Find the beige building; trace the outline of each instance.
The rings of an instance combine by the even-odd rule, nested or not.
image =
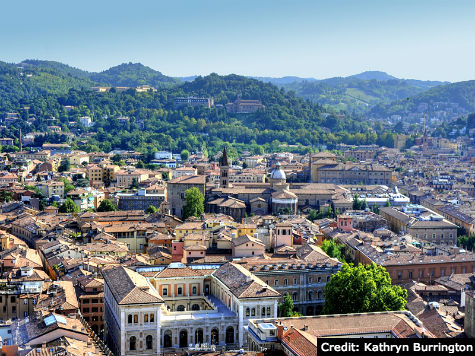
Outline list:
[[[136,180],[138,184],[139,183],[149,178],[149,176],[147,172],[141,170],[131,171],[124,170],[120,170],[120,171],[115,172],[116,183],[116,187],[123,188],[128,188],[133,184],[134,180]]]
[[[51,181],[47,182],[43,182],[36,185],[36,187],[46,196],[44,197],[50,198],[54,195],[55,195],[59,196],[62,200],[64,197],[64,182],[60,181]]]
[[[170,203],[171,213],[181,218],[182,214],[182,210],[185,203],[185,194],[188,189],[195,187],[205,196],[205,192],[206,178],[205,176],[196,175],[194,176],[184,176],[176,178],[168,182],[167,186],[168,196],[168,202]]]
[[[256,238],[252,237],[248,235],[244,235],[239,237],[232,240],[232,250],[234,258],[251,257],[256,256],[264,256],[265,250],[265,245],[261,241]]]
[[[99,186],[103,186],[104,182],[103,181],[103,170],[100,166],[96,165],[92,165],[87,167],[87,176],[89,180],[90,185],[94,187]]]
[[[417,221],[411,224],[408,228],[408,233],[415,238],[422,241],[431,243],[440,244],[455,245],[457,241],[457,226],[454,224],[443,219],[438,220],[423,220]]]

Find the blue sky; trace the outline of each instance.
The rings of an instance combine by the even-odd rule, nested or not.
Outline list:
[[[17,62],[27,58],[55,60],[86,70],[100,71],[124,62],[140,62],[171,76],[204,75],[211,72],[274,77],[289,75],[319,78],[350,75],[367,70],[383,70],[397,77],[430,80],[462,81],[475,78],[475,0],[295,0],[291,1],[271,0],[168,0],[104,1],[24,0],[20,2],[3,0],[0,8],[3,15],[0,24],[0,61]]]

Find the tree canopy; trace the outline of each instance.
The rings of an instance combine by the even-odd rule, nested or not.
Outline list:
[[[392,286],[389,274],[384,267],[375,264],[365,265],[358,264],[357,266],[345,263],[339,271],[331,277],[325,288],[325,302],[323,310],[323,314],[335,314],[356,313],[403,310],[406,304],[407,290],[403,289],[399,286]]]
[[[80,212],[80,207],[76,205],[72,199],[68,198],[67,198],[59,208],[58,211],[61,213],[76,213]]]
[[[282,317],[287,317],[302,316],[298,312],[294,311],[294,305],[293,301],[291,297],[287,292],[283,297],[283,301],[278,306],[281,318]]]
[[[98,212],[105,212],[116,211],[117,209],[117,208],[110,200],[106,199],[104,199],[100,204],[97,209]]]
[[[183,206],[182,217],[183,220],[189,217],[193,216],[198,217],[202,215],[204,211],[204,197],[200,190],[195,187],[193,187],[185,191],[185,205]]]

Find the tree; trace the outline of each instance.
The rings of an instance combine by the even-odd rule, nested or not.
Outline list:
[[[0,202],[4,203],[5,202],[11,202],[9,201],[13,200],[13,193],[9,191],[1,190],[0,193]]]
[[[184,149],[183,149],[180,154],[181,156],[182,161],[187,161],[190,155],[190,152],[188,150]]]
[[[389,200],[388,198],[385,204],[385,207],[390,207],[391,205]]]
[[[149,214],[152,214],[157,212],[158,211],[160,210],[156,207],[152,205],[150,205],[147,209],[147,211],[145,211]]]
[[[309,212],[308,217],[307,215],[308,220],[312,221],[312,222],[318,218],[318,213],[315,209],[311,209]]]
[[[58,167],[58,172],[66,172],[70,170],[71,168],[71,166],[68,158],[64,158],[63,160],[62,158],[60,165]]]
[[[342,244],[333,239],[329,240],[324,240],[321,247],[324,252],[329,256],[337,259],[342,262],[346,262],[346,258],[347,260],[345,245]]]
[[[75,186],[70,183],[67,178],[64,177],[60,179],[64,184],[64,194],[66,194],[71,191],[75,189]]]
[[[286,293],[283,298],[283,300],[279,305],[280,316],[283,317],[288,317],[301,316],[299,313],[294,311],[294,306],[293,301],[291,297],[288,293]]]
[[[469,236],[465,235],[462,235],[458,237],[457,242],[458,246],[462,247],[467,250],[471,251],[474,249],[475,245],[475,234],[470,234]]]
[[[204,211],[204,197],[200,190],[195,187],[193,187],[185,191],[185,205],[183,206],[182,217],[183,220],[187,218],[192,216],[199,217]]]
[[[352,205],[353,210],[360,210],[361,208],[361,201],[359,199],[357,194],[355,194],[353,198],[353,207]]]
[[[100,204],[98,208],[97,207],[97,212],[104,212],[117,211],[117,207],[109,200],[108,199],[104,199]]]
[[[138,189],[139,187],[138,180],[137,178],[133,178],[132,181],[131,185],[130,185],[129,189]]]
[[[407,290],[403,289],[399,286],[395,286],[391,285],[391,279],[386,269],[373,263],[369,265],[363,265],[359,264],[355,266],[345,263],[339,271],[331,277],[325,288],[325,302],[323,310],[323,314],[335,314],[358,313],[403,310],[406,304]]]
[[[64,201],[64,203],[59,207],[58,211],[61,213],[76,213],[80,212],[80,210],[79,206],[76,205],[72,199],[68,198]]]

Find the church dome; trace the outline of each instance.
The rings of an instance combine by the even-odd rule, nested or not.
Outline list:
[[[276,166],[272,172],[271,173],[270,178],[276,180],[286,180],[286,176],[285,172],[281,169],[281,166],[279,162],[278,163],[277,161]]]

